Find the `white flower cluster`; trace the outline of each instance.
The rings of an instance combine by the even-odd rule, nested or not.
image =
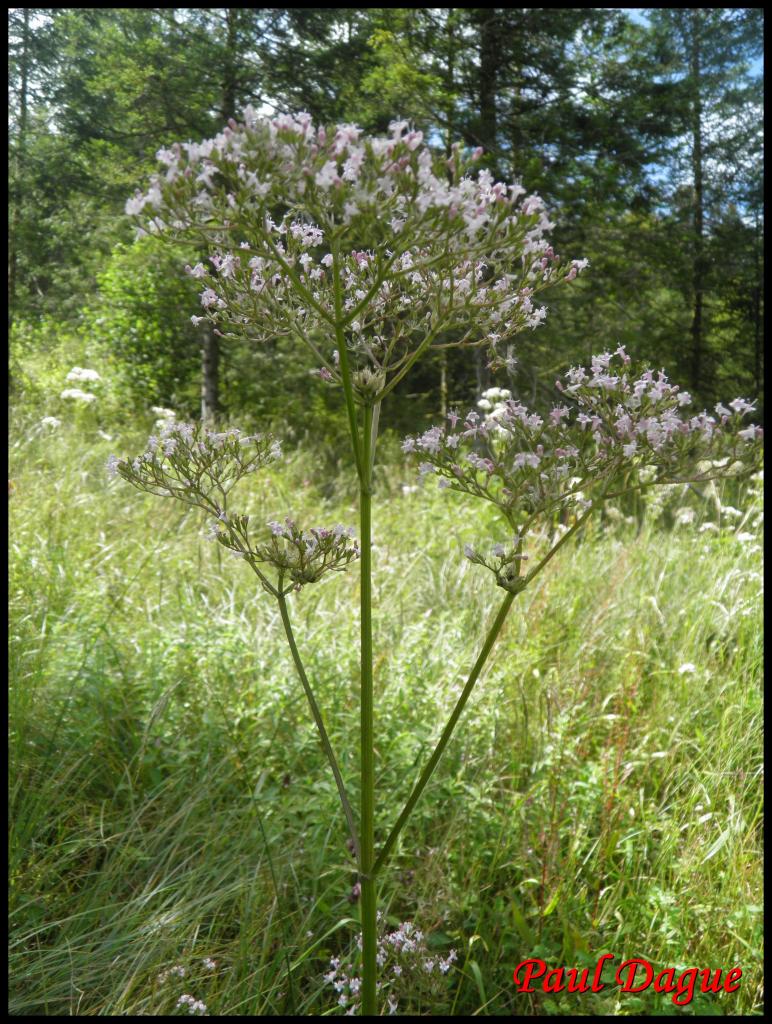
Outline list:
[[[176,1009],[185,1010],[189,1015],[208,1015],[208,1009],[205,1003],[191,995],[186,993],[179,996],[176,1002]],[[182,979],[188,975],[188,971],[184,965],[177,964],[161,971],[157,977],[157,983],[162,986],[177,978]],[[216,970],[217,966],[216,961],[208,957],[203,957],[200,963],[204,971],[211,972]],[[193,974],[197,973],[194,967]]]
[[[89,404],[97,400],[97,396],[91,392],[84,392],[82,389],[74,388],[63,389],[59,396],[62,398],[68,400]]]
[[[157,406],[152,406],[151,410],[157,418],[154,425],[156,430],[162,430],[169,428],[172,422],[176,420],[176,412],[169,408]]]
[[[452,948],[445,957],[431,954],[426,944],[424,933],[410,922],[404,922],[391,932],[382,931],[383,915],[379,911],[378,920],[381,931],[377,944],[376,959],[381,979],[377,987],[382,1001],[385,995],[388,1014],[395,1015],[402,1004],[407,1012],[407,1005],[438,994],[442,977],[448,973],[457,958],[457,952]],[[359,994],[361,990],[361,979],[349,964],[337,957],[330,960],[330,971],[324,975],[324,981],[333,987],[340,1007],[345,1008],[346,1015],[356,1015],[359,1010]],[[357,944],[361,950],[361,935]]]
[[[586,260],[561,261],[544,235],[552,226],[539,196],[526,196],[522,185],[496,182],[489,171],[470,172],[481,151],[467,154],[458,146],[449,160],[435,156],[406,122],[393,122],[387,138],[365,138],[356,126],[315,127],[307,114],[261,119],[248,107],[241,125],[233,121],[218,137],[200,144],[175,145],[157,153],[166,170],[152,179],[150,189],[127,202],[127,213],[145,217],[145,226],[182,234],[192,229],[210,241],[212,270],[200,264],[187,270],[202,281],[201,308],[222,333],[262,338],[291,335],[306,343],[319,361],[323,380],[340,380],[332,349],[320,348],[315,337],[319,326],[341,331],[355,371],[374,374],[381,389],[405,371],[431,345],[486,345],[497,361],[513,359],[501,347],[518,332],[542,323],[547,310],[534,302],[539,290],[574,278],[588,265]]]
[[[66,380],[76,383],[83,383],[85,382],[92,383],[101,381],[101,376],[97,371],[90,369],[78,367],[74,367],[66,376]]]
[[[179,997],[176,1005],[179,1008],[185,1007],[189,1015],[208,1015],[207,1006],[203,1001],[199,1000],[188,994],[184,994]]]
[[[486,418],[495,420],[499,416],[506,414],[506,406],[504,403],[512,397],[510,390],[493,387],[483,392],[481,397],[477,404],[477,408],[481,410],[486,414]]]
[[[182,965],[175,965],[161,971],[157,978],[158,984],[164,984],[174,977],[184,978],[186,974],[186,968]]]

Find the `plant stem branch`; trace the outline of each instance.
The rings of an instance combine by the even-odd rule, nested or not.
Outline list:
[[[319,707],[314,697],[297,648],[288,612],[286,599],[283,593],[278,593],[278,602],[282,620],[295,665],[311,709],[319,734],[321,742],[334,776],[353,844],[357,863],[361,868],[361,860],[359,840],[354,815],[345,787],[322,717]]]
[[[376,876],[385,863],[401,831],[434,771],[437,764],[449,741],[480,674],[499,634],[505,619],[516,595],[512,592],[508,592],[488,633],[484,644],[460,696],[437,745],[380,852],[373,867],[373,875]]]
[[[371,450],[373,439],[373,409],[369,404],[364,411],[364,426],[362,442],[362,471],[360,475],[361,627],[361,697],[360,701],[361,813],[360,831],[361,848],[360,898],[362,933],[362,996],[361,1011],[363,1016],[376,1016],[376,944],[376,896],[373,870],[374,852],[374,796],[373,667],[372,649],[371,524],[372,473]]]
[[[340,370],[342,380],[354,456],[361,486],[367,474],[366,460],[369,450],[366,444],[360,444],[355,403],[343,325],[344,321],[342,286],[340,278],[339,248],[336,241],[333,245],[333,270],[335,315],[335,331]]]

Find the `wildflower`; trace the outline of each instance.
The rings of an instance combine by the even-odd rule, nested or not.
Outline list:
[[[763,430],[760,426],[752,425],[739,431],[737,436],[747,441],[751,441],[763,437]]]
[[[169,980],[173,976],[179,977],[181,978],[186,976],[186,968],[182,965],[175,965],[160,972],[157,978],[157,981],[162,984]]]
[[[746,427],[740,432],[731,417],[721,425],[705,413],[687,418],[680,413],[682,392],[662,372],[645,371],[636,379],[625,351],[595,355],[589,368],[569,368],[561,388],[573,403],[554,407],[546,423],[522,404],[488,389],[482,403],[483,417],[473,409],[463,420],[456,414],[450,422],[404,440],[401,450],[422,459],[418,469],[423,477],[433,473],[447,486],[493,503],[515,532],[533,529],[539,518],[552,518],[559,509],[579,522],[606,500],[606,495],[653,483],[664,485],[688,477],[696,480],[738,475],[760,455],[763,433]],[[518,564],[526,559],[521,534],[517,548],[507,557],[498,544],[493,550],[494,561],[488,561],[467,544],[465,556],[493,571],[500,586],[518,592],[531,576],[521,576]],[[695,510],[684,507],[675,516],[679,526],[694,522]],[[556,543],[571,527],[549,525]],[[734,400],[735,412],[748,412],[748,402]],[[735,509],[722,509],[725,516],[741,516]],[[501,398],[495,409],[487,409],[496,398]],[[740,462],[740,451],[752,457]]]
[[[41,423],[42,426],[49,427],[54,430],[61,426],[61,420],[55,417],[51,416],[47,416],[42,418]]]
[[[188,994],[183,994],[177,1001],[177,1007],[187,1007],[189,1015],[207,1015],[207,1006],[201,1001]]]
[[[285,331],[304,341],[318,316],[329,323],[339,317],[335,288],[342,289],[343,311],[357,310],[345,326],[352,376],[367,374],[375,394],[387,386],[422,336],[421,345],[443,343],[455,332],[460,346],[487,340],[496,366],[514,362],[507,344],[516,333],[536,327],[546,316],[546,307],[535,305],[536,292],[573,279],[588,266],[586,260],[560,261],[544,236],[551,226],[540,196],[525,196],[521,186],[495,182],[489,170],[474,171],[474,157],[457,153],[449,165],[431,152],[421,133],[397,121],[388,137],[365,139],[344,126],[316,130],[307,116],[260,117],[248,106],[240,124],[234,121],[215,139],[158,151],[163,170],[151,178],[148,191],[126,204],[129,215],[151,217],[153,229],[182,234],[208,229],[214,219],[222,225],[210,275],[202,263],[187,267],[188,274],[208,284],[200,296],[205,316],[226,336],[274,337]],[[364,343],[364,324],[394,324],[407,347]],[[318,256],[314,251],[329,233],[341,249]],[[244,266],[239,255],[247,236],[252,255]],[[279,206],[291,210],[278,223],[273,219]],[[365,235],[371,240],[368,251],[355,244]],[[469,258],[470,242],[481,255]],[[335,233],[317,224],[335,224]],[[247,186],[248,201],[239,197]]]
[[[238,429],[216,432],[200,426],[168,420],[159,437],[150,436],[145,453],[131,461],[110,457],[107,473],[120,476],[138,489],[171,497],[205,510],[217,520],[208,537],[228,549],[233,557],[248,561],[266,591],[277,596],[316,581],[329,572],[342,570],[360,554],[353,530],[339,525],[332,530],[320,526],[304,532],[288,517],[283,523],[269,522],[270,537],[265,540],[254,536],[249,516],[236,514],[221,507],[222,500],[242,477],[260,469],[282,456],[279,442],[268,434],[243,435]],[[271,581],[260,567],[261,563],[276,569],[275,581]]]
[[[74,367],[66,376],[66,380],[73,382],[97,382],[101,381],[101,377],[97,371],[90,369],[78,367]]]
[[[80,389],[74,388],[62,390],[60,397],[67,400],[72,400],[89,404],[96,401],[97,396],[90,392],[85,392]]]
[[[384,915],[379,912],[376,917],[379,928],[376,950],[376,962],[381,969],[381,980],[377,986],[382,998],[385,994],[390,1016],[397,1013],[400,997],[435,998],[441,990],[442,979],[458,956],[455,950],[449,950],[446,958],[430,955],[424,933],[411,922],[405,921],[392,931],[383,931]],[[353,1005],[358,1009],[362,983],[362,978],[338,958],[330,961],[331,970],[323,976],[326,984],[331,985],[341,1006]],[[357,938],[357,949],[362,950],[362,934]]]
[[[742,398],[737,398],[730,402],[729,405],[732,410],[739,415],[742,415],[755,409],[755,402],[751,403]]]
[[[689,662],[683,664],[678,668],[679,675],[693,674],[696,672],[696,668],[694,664]]]

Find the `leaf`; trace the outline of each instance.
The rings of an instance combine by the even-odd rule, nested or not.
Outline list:
[[[729,826],[721,832],[718,838],[711,847],[701,863],[703,864],[711,859],[724,847],[732,832],[731,826]]]
[[[479,966],[475,960],[469,960],[468,965],[473,973],[481,1000],[481,1005],[488,1003],[481,971]]]
[[[518,904],[513,900],[511,904],[511,909],[513,921],[518,934],[528,948],[531,948],[535,943],[535,936],[528,923]]]
[[[562,882],[558,887],[544,911],[542,917],[546,917],[552,914],[557,906],[562,889]]]

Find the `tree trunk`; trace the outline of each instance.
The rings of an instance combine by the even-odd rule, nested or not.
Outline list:
[[[17,258],[17,239],[20,216],[20,202],[21,180],[24,168],[27,132],[28,128],[28,94],[30,37],[29,32],[30,9],[23,8],[22,48],[20,66],[19,129],[15,158],[15,169],[14,198],[9,237],[8,270],[8,328],[9,334],[12,326],[16,297],[18,256]]]
[[[761,260],[762,248],[760,223],[757,215],[756,222],[756,235],[754,248],[755,252],[756,276],[756,282],[753,291],[754,354],[754,367],[755,389],[756,396],[761,393],[763,372],[762,363],[762,338],[761,323],[762,319],[761,308],[763,277],[761,266]]]
[[[201,418],[202,422],[214,423],[219,409],[219,339],[210,324],[206,324],[202,340],[202,381],[201,404]]]
[[[477,19],[479,30],[479,64],[478,81],[479,127],[480,143],[488,155],[487,163],[493,171],[496,159],[492,155],[495,150],[497,135],[497,115],[496,98],[498,78],[499,49],[497,35],[497,13],[495,7],[477,10]]]
[[[443,422],[447,416],[448,410],[448,388],[447,371],[448,367],[447,350],[443,348],[440,352],[440,412]]]
[[[702,139],[701,26],[702,13],[697,9],[692,9],[690,13],[691,28],[690,49],[690,71],[692,95],[692,160],[693,182],[693,219],[694,241],[693,268],[693,314],[691,330],[692,349],[691,385],[695,391],[699,390],[702,377],[703,333],[703,314],[705,279],[703,165]]]
[[[225,9],[227,41],[223,71],[222,98],[222,115],[226,121],[236,116],[236,109],[238,85],[238,77],[235,62],[235,58],[237,51],[237,29],[238,9]]]
[[[485,151],[484,162],[495,174],[496,166],[497,116],[496,96],[498,81],[499,49],[497,35],[497,26],[498,16],[495,7],[476,10],[476,18],[479,31],[479,62],[478,85],[479,121],[479,141]],[[474,352],[475,368],[479,394],[490,386],[491,379],[483,348],[476,348]]]
[[[219,381],[220,353],[219,338],[208,325],[202,340],[202,390],[201,417],[204,422],[214,422],[220,409]],[[222,71],[221,114],[226,121],[236,117],[238,87],[238,73],[236,65],[236,58],[238,43],[238,9],[224,9],[227,43]]]

